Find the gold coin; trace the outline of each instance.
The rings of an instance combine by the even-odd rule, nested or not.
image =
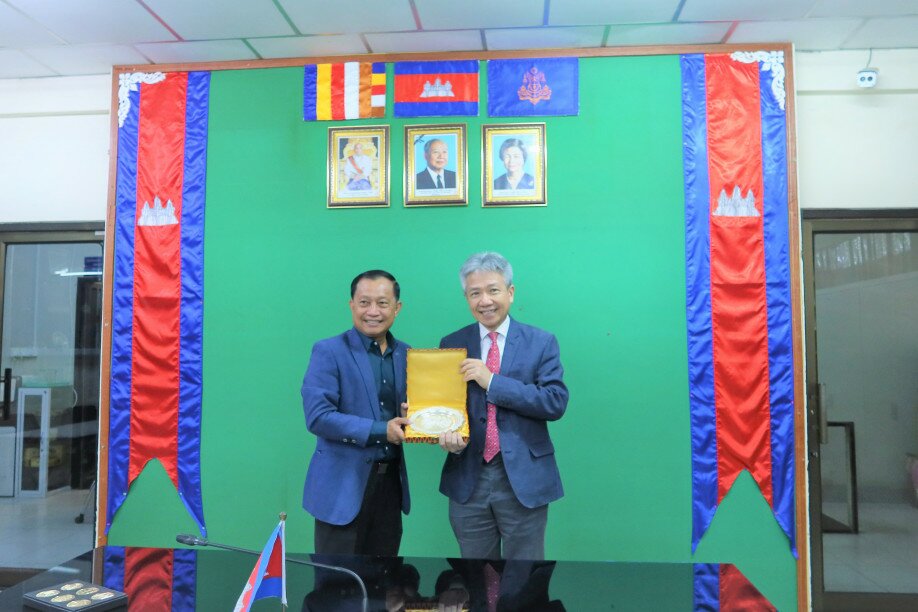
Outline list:
[[[52,589],[51,590],[47,590],[36,593],[35,597],[41,598],[45,598],[60,594],[60,590]]]
[[[114,593],[110,592],[101,592],[91,596],[91,599],[99,601],[107,599],[114,597]]]
[[[55,603],[66,602],[72,600],[76,597],[71,594],[63,594],[55,597],[50,600]]]
[[[69,583],[64,585],[59,588],[64,591],[68,591],[78,589],[84,587],[83,583],[77,582]]]
[[[93,603],[88,599],[81,599],[75,600],[67,603],[66,607],[70,609],[76,609],[84,607]]]
[[[75,593],[78,595],[88,595],[96,592],[100,589],[97,587],[88,587],[79,590]]]

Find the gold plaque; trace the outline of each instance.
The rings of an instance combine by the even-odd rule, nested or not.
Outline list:
[[[407,416],[411,424],[406,428],[406,442],[437,443],[440,434],[454,431],[459,432],[466,441],[470,435],[466,405],[467,384],[463,379],[459,369],[461,363],[466,357],[466,349],[409,349],[407,359],[407,394],[409,406]]]

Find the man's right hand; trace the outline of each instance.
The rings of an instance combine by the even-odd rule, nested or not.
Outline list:
[[[405,436],[404,427],[411,423],[406,417],[396,417],[388,421],[387,426],[387,439],[389,443],[400,445],[405,441]]]

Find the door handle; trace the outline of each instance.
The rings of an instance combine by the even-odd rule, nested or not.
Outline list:
[[[5,368],[3,372],[3,391],[2,408],[0,408],[0,416],[4,421],[9,419],[12,390],[11,388],[12,384],[12,368]]]
[[[817,401],[819,424],[819,442],[824,445],[828,443],[828,423],[826,400],[826,387],[825,383],[819,383],[817,386]]]

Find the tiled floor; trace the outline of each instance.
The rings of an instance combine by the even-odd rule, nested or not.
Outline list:
[[[68,490],[52,493],[43,498],[0,498],[0,567],[47,569],[85,552],[93,547],[93,528],[94,518],[92,501],[86,508],[88,490]],[[76,516],[86,511],[83,523],[75,523]]]
[[[905,504],[860,503],[858,508],[859,516],[859,534],[823,534],[825,587],[827,591],[904,593],[918,593],[918,506]]]

